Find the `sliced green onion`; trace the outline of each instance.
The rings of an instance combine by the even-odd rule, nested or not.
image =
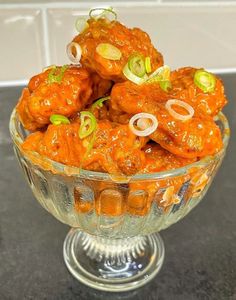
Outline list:
[[[135,75],[139,77],[143,77],[146,73],[146,70],[144,60],[142,56],[140,55],[134,55],[136,56],[131,56],[128,61],[128,66],[131,72]]]
[[[89,25],[86,19],[84,18],[78,18],[76,21],[75,25],[76,29],[79,33],[81,33],[89,27]]]
[[[147,84],[158,83],[162,90],[165,90],[163,91],[168,92],[172,87],[172,85],[170,81],[168,80],[159,80],[161,79],[157,76],[155,77],[154,77],[150,79],[149,78],[146,82]]]
[[[69,124],[70,124],[70,122],[68,118],[62,115],[56,114],[54,114],[50,116],[50,122],[54,125]]]
[[[150,75],[146,82],[147,84],[154,83],[159,83],[160,86],[162,90],[166,91],[164,92],[168,92],[168,90],[172,88],[172,86],[170,80],[170,67],[168,66],[164,66],[157,69],[157,70]]]
[[[146,74],[145,74],[142,79],[141,77],[134,75],[136,74],[133,74],[129,68],[128,63],[127,63],[123,69],[123,73],[127,79],[135,83],[136,84],[140,85],[146,82],[147,78]]]
[[[79,131],[79,135],[80,139],[82,139],[88,136],[95,130],[96,130],[97,126],[97,121],[95,117],[92,112],[86,111],[82,111],[80,114],[80,119],[81,123]]]
[[[100,43],[96,48],[96,52],[101,56],[106,59],[113,60],[120,60],[122,56],[122,54],[120,50],[118,48],[111,44],[107,43]]]
[[[165,81],[170,80],[170,73],[171,71],[169,66],[165,65],[161,67],[160,67],[152,73],[149,77],[147,81],[148,82],[154,77],[156,81],[160,80],[159,81],[163,80]]]
[[[172,85],[170,81],[166,80],[167,81],[159,81],[159,84],[162,90],[165,90],[163,91],[168,92],[172,87]]]
[[[93,132],[93,134],[90,140],[85,153],[81,162],[81,169],[82,167],[84,162],[87,158],[89,154],[93,148],[96,137],[96,128]]]
[[[68,58],[74,63],[79,65],[80,61],[82,55],[82,51],[81,47],[78,43],[74,42],[72,42],[68,44],[66,50]]]
[[[80,170],[82,169],[84,161],[86,161],[87,158],[94,146],[94,144],[96,137],[96,129],[95,129],[91,138],[90,139],[90,140],[85,153],[81,161],[80,166]]]
[[[115,11],[114,11],[112,7],[107,7],[109,8],[97,8],[91,9],[89,13],[89,17],[94,19],[105,18],[103,17],[107,18],[108,15],[112,15],[115,21],[117,19],[117,15]]]
[[[99,99],[95,102],[92,104],[91,109],[92,113],[94,110],[94,109],[103,107],[103,102],[110,99],[110,96],[106,97],[104,97]]]
[[[42,69],[44,70],[41,71],[46,72],[48,70],[53,69],[51,68],[56,68],[56,65],[51,65],[49,66],[48,66]]]
[[[158,121],[156,117],[156,116],[153,115],[148,113],[138,113],[131,117],[131,118],[129,122],[129,127],[132,132],[136,135],[139,136],[148,136],[156,130],[158,126]]]
[[[176,119],[183,121],[186,121],[192,118],[194,114],[194,109],[192,106],[185,102],[177,99],[171,99],[166,102],[165,107],[170,114],[170,115]],[[178,106],[183,108],[188,112],[187,116],[185,113],[184,115],[176,112],[172,107],[172,105]]]
[[[147,73],[151,73],[152,70],[151,65],[151,61],[150,57],[145,57],[145,65],[146,71]]]
[[[58,67],[54,66],[51,68],[51,70],[48,75],[48,81],[50,84],[53,83],[61,83],[61,82],[63,78],[64,74],[68,67],[68,65],[63,65],[62,67]]]
[[[194,75],[194,84],[200,88],[204,93],[211,92],[209,93],[214,92],[216,83],[216,77],[208,72],[204,70],[197,70]]]

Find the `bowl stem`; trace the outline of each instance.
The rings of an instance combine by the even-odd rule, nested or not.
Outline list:
[[[96,289],[114,292],[126,291],[138,288],[151,280],[159,271],[162,265],[164,258],[164,244],[159,234],[157,233],[145,236],[136,236],[131,238],[119,239],[110,239],[103,237],[93,236],[77,229],[71,229],[64,242],[64,259],[67,266],[72,275],[84,284]]]

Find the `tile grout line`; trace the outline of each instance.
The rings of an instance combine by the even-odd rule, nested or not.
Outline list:
[[[60,9],[67,8],[73,10],[79,7],[82,9],[88,9],[89,5],[97,6],[99,4],[92,2],[87,2],[82,5],[78,3],[69,2],[67,3],[63,2],[58,8],[57,5],[59,3],[45,3],[47,4],[33,3],[35,4],[26,3],[18,5],[14,4],[0,4],[0,9],[5,8],[14,8],[38,9],[41,13],[41,19],[42,39],[42,49],[43,53],[41,61],[43,65],[42,67],[47,66],[51,64],[50,41],[49,36],[50,34],[48,25],[49,21],[49,9]],[[157,0],[153,2],[148,1],[147,4],[149,4],[153,7],[170,7],[179,8],[180,6],[179,4],[189,8],[198,6],[199,7],[207,7],[198,2],[193,5],[188,5],[184,2],[172,3],[167,3],[162,0]],[[25,79],[12,79],[10,80],[0,80],[0,87],[4,87],[16,85],[24,85],[29,81]],[[206,69],[211,72],[217,74],[225,74],[236,73],[236,65],[235,67],[217,68],[212,68]],[[118,7],[120,6],[129,8],[135,4],[129,1],[125,3],[118,2],[114,2],[113,5]],[[225,2],[221,2],[218,3],[214,2],[214,5],[210,5],[210,7],[216,7],[218,8],[223,7],[228,8],[229,1]],[[143,2],[139,3],[138,7],[149,7]],[[101,2],[99,5],[102,7],[109,5],[108,3]],[[231,7],[236,7],[236,3],[235,1],[233,6]],[[209,2],[206,3],[209,4]]]
[[[1,81],[0,79],[0,87],[4,87],[19,86],[23,86],[27,85],[27,84],[29,80],[25,79],[21,79],[23,80],[11,80]]]
[[[48,29],[49,31],[48,24],[48,19],[47,8],[44,7],[41,9],[42,13],[42,17],[43,35],[43,39],[44,57],[44,67],[50,65],[50,49],[49,38],[49,34]]]

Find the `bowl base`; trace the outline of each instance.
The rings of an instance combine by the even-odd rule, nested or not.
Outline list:
[[[83,232],[78,229],[71,229],[64,242],[63,254],[66,265],[72,275],[84,284],[93,288],[110,292],[119,292],[131,290],[138,288],[149,282],[160,270],[164,259],[164,245],[161,237],[157,233],[146,236],[138,236],[130,238],[118,239],[110,239],[97,236],[93,236]]]

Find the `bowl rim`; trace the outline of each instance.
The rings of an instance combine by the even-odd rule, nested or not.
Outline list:
[[[141,181],[163,179],[169,177],[173,177],[187,174],[190,169],[195,168],[206,167],[214,161],[223,157],[229,141],[230,135],[230,130],[228,121],[225,115],[220,111],[217,116],[214,117],[214,121],[219,121],[222,123],[223,127],[222,133],[223,147],[219,152],[214,155],[207,156],[195,162],[182,167],[165,171],[158,172],[152,173],[146,173],[136,174],[131,176],[121,175],[115,175],[107,173],[93,171],[81,169],[78,167],[68,166],[62,163],[57,162],[50,159],[45,156],[42,156],[36,152],[30,150],[30,157],[35,157],[37,161],[42,159],[48,163],[52,166],[55,173],[63,174],[73,176],[81,178],[88,178],[101,181],[108,180],[113,182],[126,183],[132,181]],[[10,134],[13,141],[15,145],[24,156],[26,159],[31,161],[24,152],[21,151],[20,147],[23,142],[22,138],[17,131],[17,122],[21,124],[17,113],[16,108],[14,108],[11,115],[9,125]]]

